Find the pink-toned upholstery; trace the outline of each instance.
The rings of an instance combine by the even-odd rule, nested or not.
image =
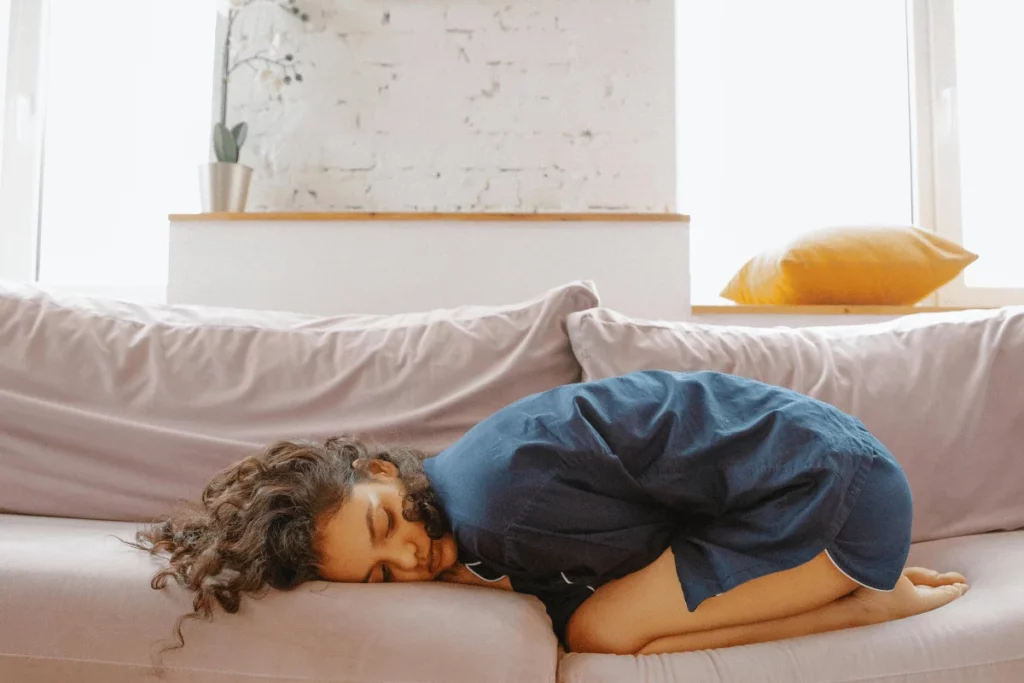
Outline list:
[[[568,315],[574,347],[591,377],[648,367],[763,372],[766,379],[849,401],[905,462],[917,491],[919,537],[1019,524],[1022,474],[1022,310],[915,319],[880,327],[791,331],[642,323],[599,309],[591,287],[574,283],[518,307],[467,309],[402,316],[325,319],[282,313],[142,306],[47,295],[26,286],[0,285],[0,506],[26,513],[136,519],[157,515],[178,498],[194,496],[213,471],[270,440],[349,431],[436,451],[490,412],[523,395],[579,379],[581,370],[569,348]],[[981,535],[914,545],[911,561],[965,572],[974,586],[968,596],[940,611],[891,624],[741,648],[655,657],[568,656],[560,661],[550,622],[538,600],[501,591],[435,584],[358,586],[318,583],[244,602],[240,613],[185,625],[186,649],[165,654],[163,678],[155,677],[151,659],[189,603],[176,587],[154,592],[148,582],[161,562],[119,542],[137,530],[133,523],[0,514],[0,683],[131,683],[162,680],[171,683],[555,683],[601,683],[811,683],[1009,683],[1024,679],[1024,532]]]
[[[567,314],[597,305],[597,296],[589,284],[575,282],[523,304],[501,307],[473,307],[408,315],[325,318],[294,314],[166,306],[145,306],[94,299],[51,295],[27,285],[0,284],[0,512],[132,521],[154,518],[180,499],[195,497],[215,471],[280,438],[320,439],[343,432],[436,452],[459,437],[482,418],[524,396],[580,379],[580,369],[569,347],[564,321]]]
[[[857,417],[892,451],[907,473],[914,496],[915,512],[913,535],[915,542],[983,532],[1024,528],[1024,307],[987,311],[913,315],[887,323],[819,328],[753,328],[635,320],[603,308],[572,314],[569,323],[571,343],[588,379],[608,377],[642,369],[713,370],[731,373],[790,388],[826,401]]]
[[[0,680],[4,683],[129,683],[164,680],[168,683],[281,683],[286,682],[353,683],[554,683],[558,647],[542,605],[536,598],[491,589],[439,584],[375,585],[308,584],[291,593],[272,592],[261,600],[245,600],[238,614],[216,613],[212,622],[189,622],[184,628],[186,647],[164,655],[165,678],[153,677],[151,656],[169,636],[178,616],[188,610],[188,599],[176,586],[156,592],[148,584],[159,563],[142,552],[123,545],[115,537],[130,539],[136,528],[134,524],[0,515]]]
[[[719,650],[638,658],[571,654],[560,662],[559,683],[1019,683],[1024,680],[1024,581],[1021,570],[1024,559],[1024,532],[1010,532],[935,541],[913,546],[910,563],[959,570],[968,576],[973,586],[965,597],[937,611],[896,622],[794,639]]]

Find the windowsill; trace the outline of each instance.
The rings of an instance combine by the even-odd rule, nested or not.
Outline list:
[[[878,306],[846,305],[692,305],[692,315],[864,315],[883,316],[946,312],[991,308],[986,306],[970,307],[946,306]]]
[[[167,300],[166,285],[83,285],[61,284],[46,282],[33,282],[32,286],[56,294],[62,294],[144,304],[165,304]]]
[[[606,212],[556,213],[531,212],[527,213],[415,212],[246,212],[236,213],[169,214],[168,218],[172,222],[227,221],[394,221],[468,221],[483,222],[490,221],[513,222],[689,222],[689,216],[676,213],[610,213]]]

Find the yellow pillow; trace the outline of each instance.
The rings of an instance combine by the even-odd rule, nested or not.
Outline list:
[[[837,227],[807,233],[779,250],[769,250],[754,257],[739,270],[720,295],[741,304],[814,305],[818,304],[859,305],[913,305],[953,279],[965,268],[977,259],[977,255],[950,241],[934,234],[911,226],[892,227]]]

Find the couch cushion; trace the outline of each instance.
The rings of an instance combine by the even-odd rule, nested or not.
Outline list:
[[[943,540],[914,545],[909,559],[912,564],[964,572],[973,586],[966,596],[950,605],[924,615],[885,624],[749,646],[681,654],[632,657],[569,654],[560,662],[559,683],[731,683],[738,680],[746,683],[1010,683],[1024,682],[1024,583],[1020,569],[1024,560],[1024,531]]]
[[[570,315],[570,340],[588,378],[602,378],[644,369],[723,371],[794,389],[834,405],[861,419],[898,459],[908,475],[915,502],[913,539],[919,541],[990,531],[1024,528],[1024,399],[1024,307],[942,314],[918,314],[886,323],[818,328],[752,328],[634,320],[602,308]]]
[[[0,511],[111,520],[145,520],[159,515],[179,499],[195,497],[215,471],[261,447],[282,438],[320,439],[342,432],[437,452],[489,414],[526,395],[578,380],[581,372],[569,346],[564,320],[569,313],[595,306],[598,298],[589,284],[573,283],[522,304],[503,307],[471,307],[418,314],[324,318],[294,314],[131,304],[48,294],[30,286],[0,285]]]
[[[301,681],[360,683],[541,683],[554,681],[558,646],[542,604],[534,598],[492,589],[440,584],[351,585],[311,583],[291,593],[272,592],[260,600],[245,600],[235,616],[217,612],[212,622],[191,621],[184,628],[186,648],[165,654],[166,681],[223,683]],[[169,636],[178,616],[188,610],[188,598],[175,586],[157,592],[148,586],[159,561],[116,540],[132,538],[133,524],[0,515],[0,681],[26,683],[61,681],[117,683],[154,680],[151,657]]]

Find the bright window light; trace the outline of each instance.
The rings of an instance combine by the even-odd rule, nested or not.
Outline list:
[[[198,209],[197,165],[207,161],[212,112],[216,4],[208,0],[105,0],[101,2],[50,0],[46,80],[47,97],[40,237],[40,281],[46,284],[80,286],[165,286],[167,274],[167,214]]]
[[[805,230],[837,224],[910,223],[913,213],[906,11],[904,3],[893,0],[679,0],[679,99],[681,210],[691,215],[691,270],[693,301],[697,304],[720,303],[719,293],[744,261],[765,248],[781,245]]]
[[[0,163],[3,158],[3,142],[5,127],[7,67],[7,62],[9,47],[9,37],[11,10],[10,0],[0,0]]]
[[[1024,250],[1024,215],[1019,207],[1024,192],[1024,78],[1024,2],[1001,0],[959,0],[954,4],[955,16],[961,179],[962,226],[964,246],[982,257],[964,273],[968,287],[1024,287],[1024,270],[1021,266],[1021,255]]]

